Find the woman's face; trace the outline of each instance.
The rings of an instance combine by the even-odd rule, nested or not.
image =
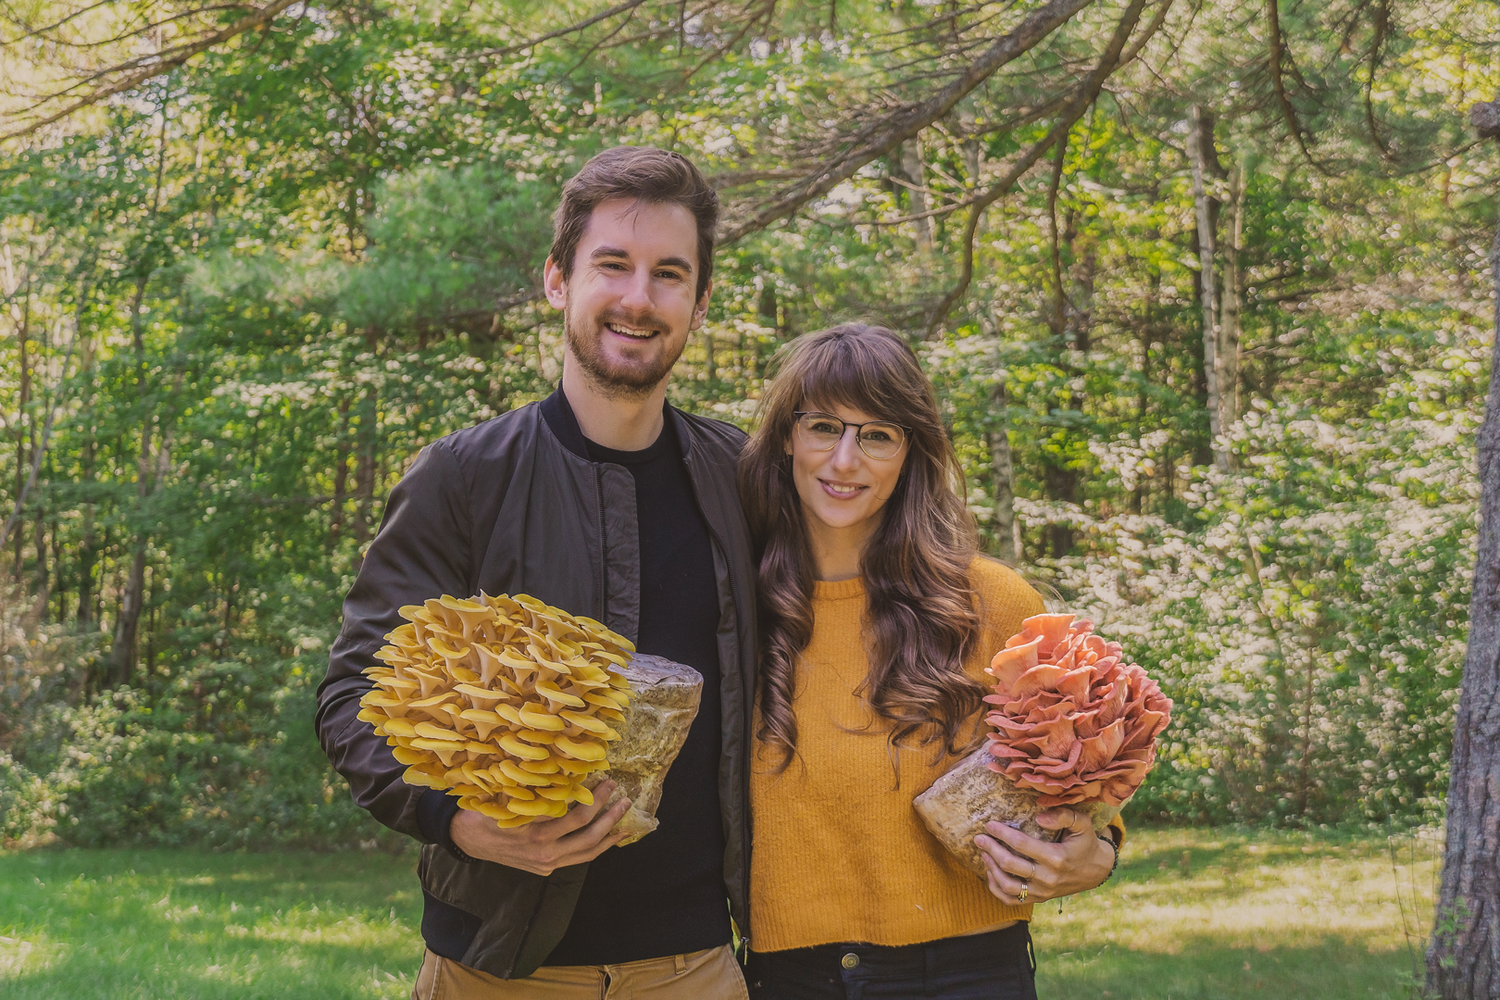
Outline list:
[[[809,528],[816,530],[820,526],[839,532],[860,527],[860,538],[867,537],[879,521],[874,520],[894,491],[910,448],[909,439],[888,459],[874,459],[861,448],[855,427],[847,425],[837,444],[829,450],[817,450],[794,425],[786,450],[791,457],[793,478]],[[829,414],[851,425],[890,418],[843,406],[830,406],[807,403],[801,409]],[[830,428],[820,425],[818,429],[826,434]]]

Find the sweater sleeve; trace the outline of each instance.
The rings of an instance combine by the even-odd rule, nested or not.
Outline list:
[[[996,560],[980,555],[971,564],[970,575],[981,626],[980,641],[971,660],[979,666],[975,678],[982,683],[993,684],[993,679],[982,672],[994,654],[1004,647],[1006,641],[1021,630],[1021,624],[1025,619],[1045,612],[1045,606],[1039,593],[1014,570]]]
[[[388,632],[403,623],[397,609],[445,594],[468,595],[471,575],[470,517],[464,479],[458,461],[445,441],[438,441],[422,451],[390,496],[380,530],[371,544],[343,607],[343,629],[332,647],[328,672],[318,691],[316,725],[322,747],[337,771],[347,779],[354,800],[382,824],[423,841],[435,841],[430,813],[439,803],[429,797],[429,809],[419,808],[426,789],[403,782],[404,769],[370,723],[357,719],[360,698],[374,686],[362,670],[378,664],[374,657]]]

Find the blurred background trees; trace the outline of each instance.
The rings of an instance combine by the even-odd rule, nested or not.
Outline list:
[[[1491,301],[1486,259],[1500,158],[1465,132],[1464,112],[1500,85],[1500,11],[1481,0],[1193,3],[1188,0],[1057,0],[1016,4],[754,0],[296,4],[69,3],[0,9],[0,295],[0,579],[0,835],[20,843],[53,834],[75,843],[337,844],[379,838],[326,767],[310,731],[311,694],[385,494],[424,442],[548,394],[560,373],[560,317],[542,305],[538,285],[560,184],[598,148],[624,142],[679,148],[712,175],[727,206],[711,313],[673,377],[674,403],[750,427],[768,360],[788,338],[848,318],[881,321],[909,335],[939,388],[989,551],[1020,565],[1122,640],[1179,704],[1163,764],[1130,807],[1139,821],[1420,822],[1440,813],[1464,641],[1478,502],[1473,445],[1488,377]]]

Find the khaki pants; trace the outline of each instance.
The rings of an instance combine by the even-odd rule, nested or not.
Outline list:
[[[717,948],[674,956],[606,966],[545,966],[525,979],[503,980],[426,951],[413,993],[413,1000],[612,1000],[749,1000],[744,978],[728,944]]]

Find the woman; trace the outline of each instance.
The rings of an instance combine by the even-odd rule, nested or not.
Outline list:
[[[789,346],[762,404],[763,423],[742,454],[738,482],[760,553],[759,586],[763,646],[752,774],[753,841],[749,983],[755,1000],[862,997],[1035,997],[1028,922],[1032,904],[1095,887],[1111,872],[1118,847],[1096,837],[1087,819],[1068,809],[1052,810],[1042,825],[1067,832],[1060,844],[1044,843],[996,823],[979,841],[989,873],[986,884],[958,866],[921,824],[911,800],[978,743],[987,660],[1043,604],[1037,593],[1009,568],[977,555],[974,526],[959,492],[961,473],[928,384],[908,346],[887,329],[851,324],[805,336]]]

